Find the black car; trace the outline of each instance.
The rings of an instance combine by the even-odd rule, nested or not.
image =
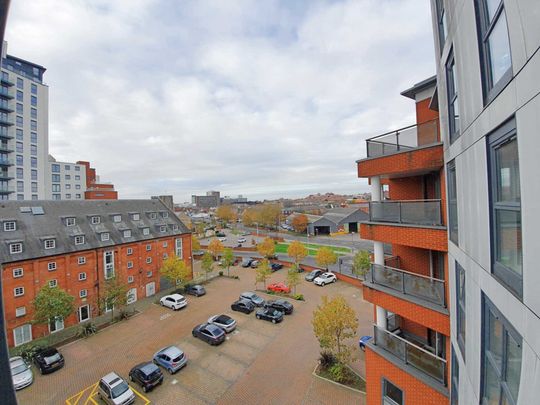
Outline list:
[[[284,314],[288,315],[292,314],[294,308],[292,304],[285,300],[279,299],[277,300],[272,300],[266,301],[265,306],[265,307],[272,308],[284,313]]]
[[[218,345],[225,341],[226,336],[224,330],[213,324],[204,323],[195,327],[192,332],[193,336],[198,338],[212,345]]]
[[[145,363],[141,363],[137,365],[130,370],[129,375],[130,380],[135,382],[139,384],[142,388],[144,392],[147,392],[156,386],[161,384],[164,378],[162,372],[158,366],[151,362],[147,362]]]
[[[218,237],[226,237],[226,234],[222,232],[219,232],[219,231],[215,233],[215,236]]]
[[[34,355],[33,359],[35,364],[39,370],[40,374],[46,374],[51,373],[63,367],[64,365],[64,359],[61,353],[59,353],[57,349],[52,347],[46,347],[37,350]]]
[[[185,287],[185,293],[188,294],[193,295],[198,297],[206,294],[206,291],[204,287],[200,285],[196,284],[198,285],[189,285]]]
[[[305,280],[312,282],[317,277],[325,272],[324,270],[314,270],[305,276]]]
[[[281,322],[283,319],[283,313],[273,308],[269,307],[264,307],[266,308],[260,309],[256,312],[256,318],[265,320],[270,321],[275,324],[276,323]]]
[[[271,263],[270,268],[272,272],[274,272],[283,268],[283,265],[279,263]]]
[[[231,310],[242,312],[246,314],[250,314],[255,309],[255,305],[250,301],[242,299],[241,300],[235,301],[231,306]]]

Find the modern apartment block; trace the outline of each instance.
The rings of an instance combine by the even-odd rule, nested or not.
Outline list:
[[[360,223],[360,238],[374,241],[373,264],[363,283],[363,298],[374,305],[373,338],[367,346],[365,361],[368,404],[444,404],[449,402],[450,364],[450,331],[447,253],[446,187],[445,183],[443,147],[440,136],[437,106],[436,78],[432,77],[401,93],[416,102],[416,124],[386,133],[367,140],[367,157],[357,161],[359,177],[368,178],[371,186],[371,196],[369,220]],[[391,246],[391,255],[385,255],[384,243]]]
[[[0,92],[0,200],[44,199],[46,195],[48,156],[48,87],[43,81],[43,76],[46,69],[40,65],[6,54],[6,43],[3,47]]]
[[[159,269],[166,258],[175,256],[183,259],[191,267],[191,233],[178,217],[159,200],[83,201],[5,201],[0,206],[0,259],[6,328],[9,346],[18,346],[34,339],[89,320],[102,313],[98,305],[106,280],[115,277],[129,286],[128,303],[134,303],[138,298],[152,296],[160,289]],[[33,300],[44,285],[61,288],[75,297],[75,312],[66,319],[54,319],[47,325],[33,324]]]
[[[81,164],[56,161],[52,156],[49,156],[49,160],[48,165],[49,171],[47,191],[47,199],[55,200],[72,199],[80,200],[85,198],[84,194],[87,189],[87,183],[86,166]]]
[[[449,246],[448,258],[451,311],[451,352],[452,359],[451,388],[453,404],[540,404],[540,275],[533,251],[540,246],[539,230],[540,172],[540,1],[533,0],[431,0],[436,49],[438,93],[446,173],[448,186]]]

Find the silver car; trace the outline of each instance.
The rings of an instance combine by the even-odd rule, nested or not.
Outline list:
[[[30,367],[30,365],[25,362],[23,358],[19,356],[14,357],[10,358],[10,364],[11,372],[13,383],[15,390],[19,390],[28,386],[33,383],[33,373]]]
[[[157,365],[161,366],[167,370],[172,375],[187,364],[187,357],[183,351],[179,348],[175,346],[169,346],[160,350],[154,354],[153,358],[153,362]]]
[[[232,318],[227,315],[223,314],[221,315],[217,315],[213,316],[208,319],[208,323],[213,324],[224,330],[225,332],[229,333],[233,331],[236,327],[236,321]]]
[[[111,372],[102,378],[99,382],[97,391],[100,398],[102,400],[106,403],[112,405],[124,405],[133,404],[135,401],[135,395],[125,380],[121,378],[118,374]]]

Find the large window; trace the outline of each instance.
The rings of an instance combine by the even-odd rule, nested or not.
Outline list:
[[[383,386],[382,388],[383,400],[383,405],[400,405],[404,404],[403,395],[403,391],[399,388],[389,381],[384,378],[382,382]]]
[[[483,316],[482,381],[482,403],[489,404],[503,404],[514,405],[517,401],[520,383],[522,355],[522,338],[512,326],[487,297],[483,296]]]
[[[450,143],[453,143],[460,135],[460,121],[459,114],[458,91],[456,67],[453,49],[449,55],[446,65],[446,80],[448,103],[449,134]]]
[[[177,257],[179,258],[183,258],[183,247],[182,240],[181,238],[177,238],[175,241],[175,252]]]
[[[489,187],[490,187],[491,208],[492,270],[493,274],[515,294],[521,298],[523,289],[522,270],[521,214],[520,181],[518,147],[515,120],[512,119],[494,132],[488,138]]]
[[[89,319],[90,319],[90,314],[89,305],[86,305],[79,307],[78,311],[79,317],[79,322],[83,322]]]
[[[19,327],[18,327],[13,330],[14,340],[14,345],[17,346],[30,342],[32,339],[32,329],[30,324],[26,324]]]
[[[104,263],[105,279],[109,279],[114,277],[115,276],[114,265],[114,252],[112,251],[108,251],[104,253]]]
[[[459,403],[458,399],[459,395],[459,365],[456,354],[452,345],[451,364],[451,390],[450,405],[458,405]]]
[[[448,226],[449,238],[454,244],[458,245],[458,217],[457,194],[457,187],[456,170],[455,161],[451,161],[447,166],[448,199],[448,211],[449,215],[448,220]]]
[[[489,101],[501,91],[511,78],[512,74],[512,65],[508,29],[504,4],[506,0],[476,0],[476,6],[478,18],[480,24],[478,28],[480,43],[484,92],[486,100]]]
[[[465,276],[465,271],[457,261],[455,262],[456,276],[456,310],[457,338],[460,349],[463,357],[465,358],[465,349],[466,327],[466,298],[465,287],[466,283]]]

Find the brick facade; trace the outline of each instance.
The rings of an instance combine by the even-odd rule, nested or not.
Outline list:
[[[448,248],[447,237],[447,229],[441,229],[403,226],[361,223],[360,230],[360,238],[365,239],[379,241],[387,243],[405,245],[424,249],[428,249],[447,252]]]
[[[131,289],[136,288],[136,299],[147,297],[147,284],[155,283],[155,292],[159,292],[160,284],[159,270],[165,258],[175,255],[175,239],[182,239],[182,256],[187,265],[191,266],[191,234],[183,234],[129,243],[53,256],[4,264],[2,270],[4,306],[8,344],[11,348],[14,344],[13,329],[31,322],[33,310],[32,303],[40,288],[53,279],[57,280],[58,286],[75,297],[74,305],[76,312],[64,320],[64,328],[79,323],[77,310],[82,306],[89,305],[91,318],[99,315],[98,301],[99,297],[99,289],[104,285],[104,252],[113,250],[115,275]],[[32,335],[33,339],[48,335],[48,325],[32,325]],[[13,296],[16,287],[24,287],[24,295],[19,297]],[[25,307],[27,315],[16,317],[16,308]],[[14,278],[14,269],[23,269],[23,276]],[[79,295],[81,290],[87,290],[87,297],[81,299]],[[48,263],[56,263],[56,270],[49,271]],[[86,273],[86,280],[79,280],[80,273]],[[79,258],[84,258],[84,263],[79,264]],[[133,276],[133,281],[128,283],[129,276]],[[128,262],[132,263],[129,269]],[[148,257],[151,262],[147,262]]]

